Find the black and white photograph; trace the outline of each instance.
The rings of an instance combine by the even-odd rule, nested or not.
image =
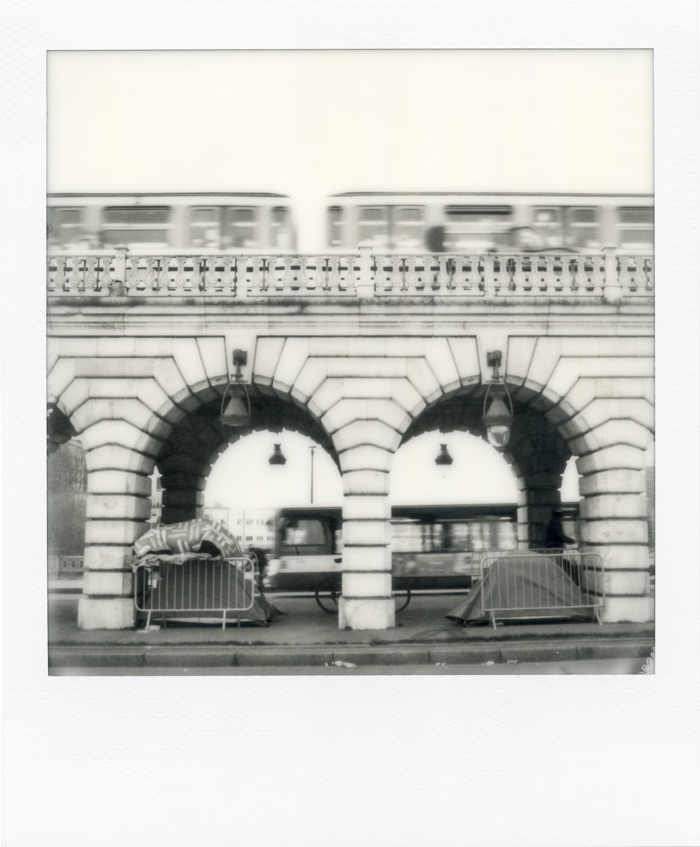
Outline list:
[[[308,847],[422,847],[446,843],[528,847],[698,847],[700,664],[698,274],[698,11],[696,2],[442,0],[369,2],[126,0],[113,4],[4,0],[0,27],[3,569],[3,847],[298,845]]]
[[[650,673],[654,668],[655,535],[653,50],[162,51],[61,51],[48,54],[48,513],[49,665],[51,673],[303,673],[307,674]],[[438,134],[432,116],[446,116]]]

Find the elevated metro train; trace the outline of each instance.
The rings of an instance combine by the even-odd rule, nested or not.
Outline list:
[[[287,251],[297,249],[290,198],[285,195],[268,193],[226,194],[173,194],[53,194],[48,196],[48,238],[50,247],[75,252],[87,249],[108,249],[116,245],[125,245],[131,249],[174,250],[202,249],[224,251]]]
[[[260,252],[346,253],[366,245],[379,252],[482,254],[516,252],[597,252],[605,245],[615,245],[625,254],[651,255],[654,243],[654,208],[652,195],[574,194],[394,193],[352,192],[334,195],[326,200],[326,234],[314,232],[314,220],[308,220],[288,195],[268,193],[138,194],[53,194],[48,196],[48,235],[50,248],[72,252],[90,249],[108,249],[121,243],[133,250],[173,251]]]

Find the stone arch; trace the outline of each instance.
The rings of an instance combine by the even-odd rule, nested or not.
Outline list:
[[[606,569],[604,580],[594,588],[606,596],[604,620],[648,621],[653,617],[653,599],[649,596],[648,543],[644,472],[644,453],[654,437],[653,339],[630,337],[606,338],[586,337],[540,338],[511,338],[508,345],[507,378],[516,388],[513,395],[516,401],[540,412],[558,431],[576,461],[580,479],[581,540],[584,550],[600,554]]]

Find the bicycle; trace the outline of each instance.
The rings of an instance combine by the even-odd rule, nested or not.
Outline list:
[[[326,576],[318,585],[315,592],[315,599],[320,608],[327,613],[337,613],[338,607],[338,601],[342,594],[342,579],[341,574]],[[396,602],[396,613],[401,612],[409,605],[411,597],[411,591],[407,584],[401,579],[392,578],[392,596]]]

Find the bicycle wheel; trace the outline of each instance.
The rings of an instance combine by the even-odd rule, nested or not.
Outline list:
[[[403,611],[409,604],[411,597],[411,593],[410,589],[404,581],[399,579],[392,580],[392,595],[396,602],[395,609],[396,613]]]
[[[340,578],[331,576],[322,580],[317,587],[315,594],[316,601],[320,608],[326,612],[335,614],[338,610],[338,601],[341,594],[341,582]]]

